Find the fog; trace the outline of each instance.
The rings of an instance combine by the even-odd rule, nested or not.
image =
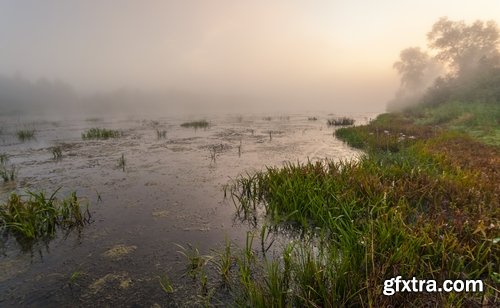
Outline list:
[[[443,16],[456,20],[500,20],[500,2],[494,0],[462,1],[421,1],[410,4],[406,1],[229,1],[32,1],[2,0],[0,4],[0,93],[1,112],[32,111],[38,113],[53,109],[69,111],[134,111],[144,109],[162,109],[169,111],[285,112],[315,110],[382,112],[401,84],[393,65],[404,48],[417,45],[425,46],[425,35],[436,20]]]

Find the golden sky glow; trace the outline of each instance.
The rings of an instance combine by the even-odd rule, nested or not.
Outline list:
[[[341,99],[360,104],[369,98],[381,104],[391,97],[397,85],[397,75],[391,68],[401,49],[411,46],[425,47],[425,36],[439,16],[447,16],[453,20],[464,19],[469,22],[478,19],[500,21],[500,0],[450,1],[406,1],[402,0],[356,1],[319,0],[315,1],[188,1],[30,1],[2,0],[0,4],[0,74],[20,73],[29,78],[49,77],[63,79],[82,91],[104,90],[122,86],[145,88],[167,87],[217,92],[265,93],[276,96],[295,91],[306,97],[314,94],[326,101]]]

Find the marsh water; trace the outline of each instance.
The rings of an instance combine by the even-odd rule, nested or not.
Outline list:
[[[0,306],[128,306],[149,307],[190,305],[196,302],[196,290],[183,279],[185,265],[176,243],[184,246],[190,243],[204,253],[221,246],[226,238],[238,245],[244,245],[246,232],[251,227],[235,218],[235,210],[231,201],[224,199],[223,186],[240,174],[260,170],[268,166],[279,166],[288,160],[293,162],[322,159],[353,159],[360,153],[333,137],[334,129],[326,126],[327,114],[315,121],[308,120],[308,114],[275,115],[270,119],[263,115],[206,115],[167,117],[109,117],[47,119],[20,117],[1,117],[0,153],[7,153],[11,164],[16,166],[18,173],[16,182],[0,183],[0,197],[3,202],[13,190],[23,194],[27,190],[52,192],[59,188],[58,195],[62,197],[74,191],[88,204],[93,221],[81,231],[58,235],[50,241],[37,243],[29,249],[22,250],[13,237],[4,236],[0,248]],[[104,140],[82,140],[81,133],[92,126],[123,131],[123,137]],[[171,279],[177,291],[168,295],[161,289],[158,277],[166,273]],[[179,125],[187,121],[205,119],[211,123],[207,129],[184,128]],[[16,131],[23,128],[36,129],[35,139],[22,142],[17,139]],[[352,114],[358,124],[368,121],[374,114]],[[58,145],[62,150],[62,159],[55,160],[50,149]],[[125,168],[118,167],[118,162],[123,153]],[[157,135],[156,130],[166,130],[165,138]]]

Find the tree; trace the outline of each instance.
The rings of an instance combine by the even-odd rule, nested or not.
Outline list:
[[[426,68],[428,67],[430,58],[427,53],[423,52],[419,47],[411,47],[401,51],[400,56],[400,60],[394,63],[393,66],[398,72],[400,76],[401,80],[401,87],[404,88],[414,89],[418,89],[422,87],[423,80]]]
[[[427,35],[429,48],[433,49],[437,51],[436,58],[446,64],[456,76],[462,77],[472,73],[479,68],[494,67],[500,63],[500,54],[498,50],[498,45],[500,41],[500,33],[497,24],[493,21],[475,21],[472,25],[468,25],[463,21],[451,21],[444,17],[438,20],[433,26],[431,31]]]

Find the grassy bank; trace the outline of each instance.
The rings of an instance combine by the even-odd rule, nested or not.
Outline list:
[[[245,262],[238,262],[240,299],[243,305],[258,306],[307,306],[311,307],[362,306],[409,306],[420,305],[479,306],[498,302],[500,239],[499,225],[500,211],[499,171],[500,155],[498,147],[487,145],[483,138],[454,128],[458,115],[438,124],[435,120],[442,110],[420,111],[422,116],[415,118],[417,110],[404,114],[383,114],[366,126],[337,129],[336,136],[351,145],[365,150],[367,154],[358,161],[327,162],[311,162],[303,164],[288,164],[281,168],[272,168],[236,179],[229,193],[240,216],[253,221],[258,212],[263,212],[272,225],[287,225],[299,230],[307,239],[288,246],[280,256],[263,261],[264,266],[252,274],[246,274]],[[396,293],[391,296],[383,295],[384,280],[401,275],[405,279],[436,279],[440,283],[447,279],[481,279],[486,289],[481,293],[410,292]],[[476,122],[469,120],[460,123],[469,127]],[[489,125],[483,118],[480,122],[483,128]]]

